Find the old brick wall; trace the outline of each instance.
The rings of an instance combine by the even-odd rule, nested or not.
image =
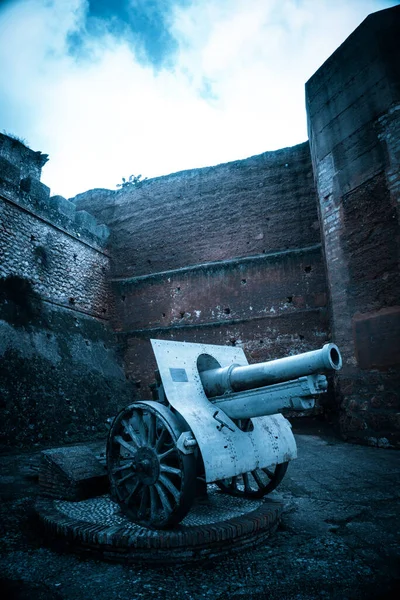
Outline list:
[[[280,250],[293,249],[320,243],[320,237],[309,145],[304,144],[213,167],[185,171],[145,181],[139,186],[118,191],[96,190],[77,196],[74,200],[78,208],[87,210],[110,228],[110,245],[114,264],[113,275],[117,278],[145,275],[213,261],[264,254]]]
[[[399,192],[400,142],[400,6],[369,16],[307,83],[306,90],[309,134],[318,194],[332,312],[332,334],[344,353],[344,367],[337,379],[337,395],[343,433],[347,438],[382,446],[400,444],[400,378],[399,374],[400,354]]]
[[[113,337],[108,325],[110,298],[107,276],[110,259],[104,247],[108,232],[104,225],[98,225],[93,217],[61,197],[50,197],[49,189],[40,182],[40,174],[45,157],[8,136],[0,135],[0,339],[1,373],[0,377],[1,417],[0,433],[2,446],[21,446],[82,440],[98,435],[105,435],[104,420],[130,399],[124,374],[115,354]]]
[[[151,337],[217,344],[235,344],[243,346],[250,361],[260,361],[319,347],[329,338],[326,305],[326,282],[321,249],[316,200],[308,142],[297,146],[214,167],[181,172],[147,181],[138,186],[117,191],[93,190],[74,199],[77,206],[89,211],[110,227],[110,249],[113,259],[112,280],[115,302],[113,323],[125,352],[126,373],[140,386],[139,394],[144,398],[150,396],[146,385],[152,381],[155,365],[149,341]]]

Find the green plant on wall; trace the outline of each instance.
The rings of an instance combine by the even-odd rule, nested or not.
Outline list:
[[[143,182],[147,180],[147,177],[143,179],[141,173],[137,176],[133,175],[130,175],[128,179],[122,178],[122,183],[118,183],[116,187],[120,188],[139,187]]]

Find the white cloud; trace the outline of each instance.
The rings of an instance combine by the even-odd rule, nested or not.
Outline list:
[[[113,187],[125,176],[141,174],[148,177],[237,159],[304,141],[306,137],[306,119],[304,105],[304,83],[334,50],[369,13],[396,3],[374,0],[338,0],[334,3],[324,0],[197,0],[189,7],[175,9],[171,17],[171,28],[180,45],[173,71],[163,70],[158,72],[137,62],[127,42],[106,36],[92,40],[90,59],[76,60],[67,54],[66,37],[82,21],[85,2],[78,0],[60,0],[50,3],[39,0],[27,0],[11,5],[0,14],[0,88],[3,111],[1,127],[27,139],[33,149],[49,153],[51,159],[44,169],[43,180],[56,193],[69,196],[93,187]]]

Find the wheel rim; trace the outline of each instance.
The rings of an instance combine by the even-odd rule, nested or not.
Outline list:
[[[282,480],[288,468],[288,462],[273,465],[268,468],[258,468],[246,473],[217,481],[216,483],[221,490],[225,493],[236,496],[255,498],[261,498],[274,490]],[[237,426],[243,431],[250,431],[253,427],[250,419],[236,421]]]
[[[127,407],[115,418],[109,433],[107,448],[107,464],[112,498],[120,505],[121,509],[130,519],[139,524],[151,528],[166,528],[178,524],[189,511],[194,499],[196,468],[195,454],[182,454],[176,444],[181,433],[188,429],[169,409],[154,402],[138,402]]]

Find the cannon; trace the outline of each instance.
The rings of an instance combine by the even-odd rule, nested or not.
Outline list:
[[[150,340],[157,362],[156,383],[152,386],[153,400],[134,402],[122,410],[112,421],[107,442],[107,467],[112,497],[127,517],[139,525],[154,529],[165,529],[179,524],[189,511],[197,496],[205,493],[208,484],[216,484],[224,493],[251,498],[261,498],[276,488],[285,474],[289,462],[297,457],[296,445],[289,421],[281,414],[287,411],[305,411],[314,407],[316,398],[327,390],[326,375],[341,368],[342,360],[338,347],[330,342],[321,349],[267,362],[249,365],[242,348],[159,340]]]

